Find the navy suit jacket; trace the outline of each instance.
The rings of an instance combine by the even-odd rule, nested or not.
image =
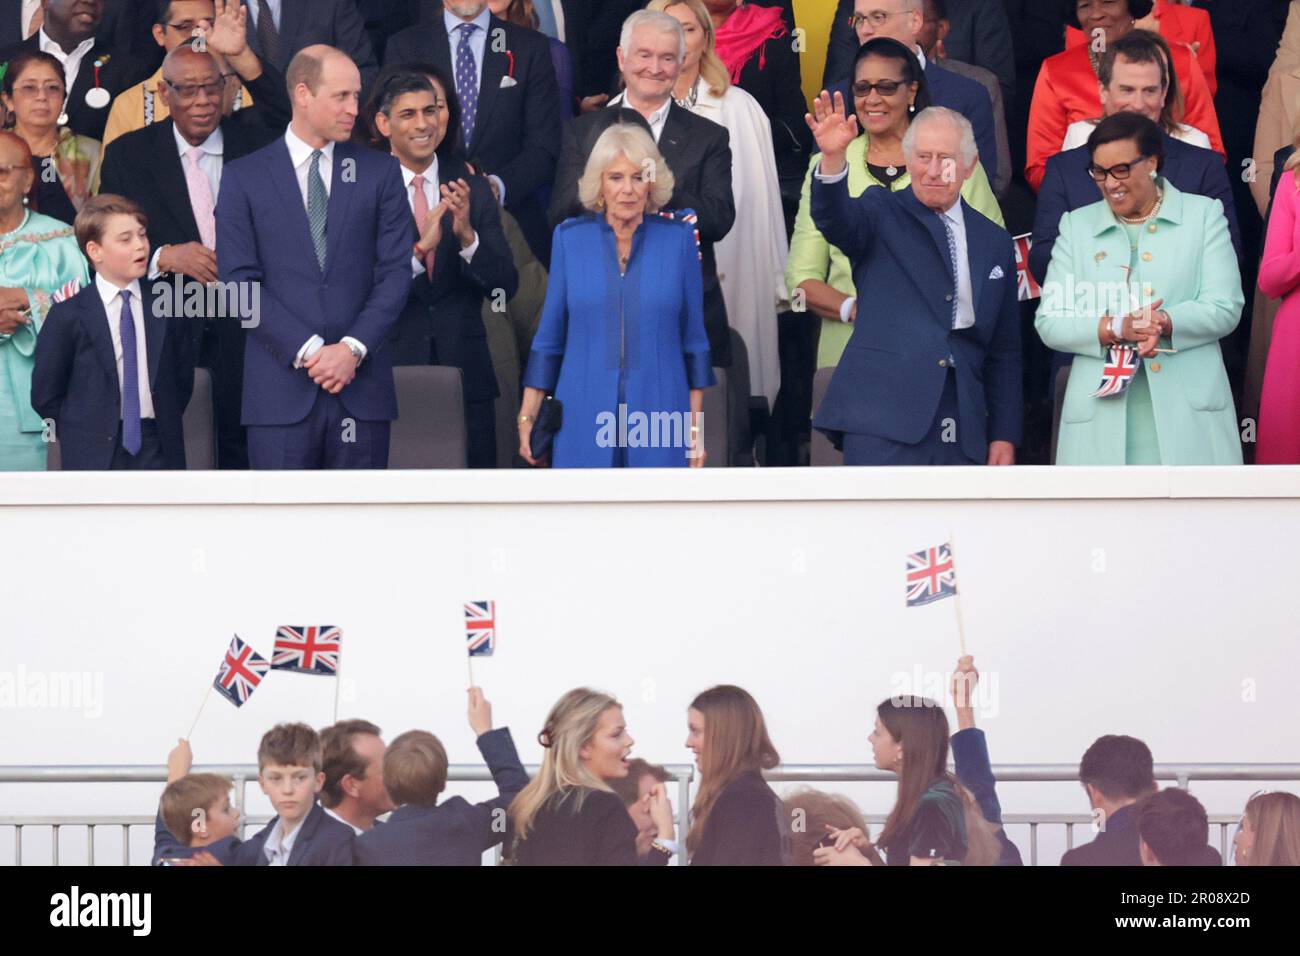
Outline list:
[[[948,374],[948,356],[955,359],[961,449],[970,459],[985,461],[990,441],[1020,442],[1023,412],[1020,333],[1014,249],[1009,234],[961,200],[966,230],[975,319],[972,328],[952,330],[952,303],[956,290],[945,231],[938,215],[921,204],[913,190],[870,189],[854,200],[848,195],[847,176],[834,183],[822,183],[814,173],[811,189],[812,221],[828,242],[839,247],[851,261],[856,288],[869,291],[870,304],[861,313],[812,425],[839,443],[843,433],[871,435],[907,444],[920,443],[933,424]]]
[[[981,163],[990,183],[994,182],[998,173],[997,143],[991,98],[988,92],[980,83],[937,65],[934,60],[926,59],[924,74],[932,105],[950,109],[961,114],[971,123]],[[829,91],[841,93],[844,99],[846,115],[853,115],[854,103],[851,91],[851,78],[845,78]]]
[[[357,838],[353,848],[355,865],[413,865],[478,866],[485,850],[502,842],[505,835],[505,812],[514,798],[527,784],[529,779],[520,761],[508,728],[498,728],[478,736],[477,745],[498,787],[499,796],[473,805],[457,795],[434,807],[404,805],[394,810],[384,826],[376,827]]]
[[[449,157],[439,158],[438,177],[441,186],[463,177],[471,189],[471,222],[480,243],[469,263],[460,254],[460,244],[452,229],[450,212],[444,215],[442,241],[435,253],[432,278],[422,273],[411,280],[410,295],[394,333],[394,364],[428,364],[436,353],[437,364],[459,368],[463,374],[464,395],[467,402],[491,401],[500,395],[482,316],[483,303],[501,289],[507,301],[515,296],[520,281],[502,226],[498,206],[486,178],[470,175],[463,161]]]
[[[241,422],[245,425],[292,425],[307,418],[321,390],[304,370],[292,368],[298,352],[314,333],[331,345],[350,335],[365,345],[367,352],[353,379],[338,395],[348,414],[361,421],[390,421],[398,417],[388,340],[408,295],[411,273],[410,255],[416,236],[398,163],[392,156],[349,143],[335,144],[328,207],[326,263],[323,272],[317,261],[305,205],[283,136],[269,145],[225,166],[216,210],[218,267],[221,281],[260,283],[260,316],[248,326]]]
[[[237,837],[232,836],[221,839],[205,846],[190,846],[180,843],[167,828],[159,811],[155,824],[155,846],[150,865],[157,866],[162,865],[165,858],[180,858],[189,859],[201,852],[211,853],[221,865],[234,865],[235,854],[241,843]]]
[[[978,728],[967,728],[952,735],[950,742],[956,775],[961,783],[974,797],[985,819],[997,827],[997,835],[1001,849],[998,865],[1009,866],[1021,866],[1023,862],[1018,848],[1008,837],[1002,824],[1001,808],[996,792],[996,779],[992,772],[984,732]]]
[[[328,815],[319,803],[314,803],[294,840],[287,866],[351,866],[355,833],[351,827]],[[280,819],[276,816],[262,830],[238,846],[233,853],[232,865],[247,866],[268,866],[269,861],[264,850],[265,842]]]
[[[1059,223],[1064,213],[1102,201],[1102,193],[1087,171],[1090,160],[1086,145],[1059,153],[1048,160],[1044,177],[1038,196],[1029,261],[1030,271],[1040,284],[1045,281],[1054,243],[1059,233]],[[1221,200],[1234,246],[1240,260],[1241,240],[1232,192],[1222,157],[1211,150],[1191,145],[1164,134],[1163,143],[1165,156],[1162,175],[1180,191]]]
[[[108,316],[94,280],[76,295],[52,307],[38,336],[31,392],[32,406],[43,418],[55,420],[64,470],[108,470],[112,462],[121,418],[121,390]],[[194,356],[182,304],[153,294],[154,283],[142,278],[140,284],[150,387],[164,461],[169,469],[183,470],[186,466],[182,421],[193,390]]]
[[[463,142],[463,129],[459,132],[463,154],[480,172],[498,176],[505,187],[505,206],[515,215],[532,248],[540,256],[548,247],[549,235],[538,191],[554,182],[560,149],[561,123],[558,86],[548,38],[538,32],[492,17],[489,22],[489,35],[481,67],[481,80],[472,141]],[[437,64],[449,77],[454,76],[454,59],[441,11],[431,20],[399,32],[387,40],[385,65],[416,61]],[[504,36],[504,49],[495,41]]]
[[[378,72],[378,64],[361,13],[355,0],[282,0],[278,32],[279,40],[277,57],[272,65],[283,75],[296,52],[310,45],[325,44],[340,49],[356,63],[361,74],[363,88],[362,99]],[[247,17],[246,32],[249,46],[260,59],[265,59],[252,14]],[[258,5],[254,1],[247,6]]]

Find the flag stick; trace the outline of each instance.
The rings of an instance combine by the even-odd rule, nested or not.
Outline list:
[[[204,695],[199,709],[189,731],[186,735],[186,740],[190,739],[196,727],[207,700],[209,698],[213,685],[209,683]]]
[[[950,530],[949,541],[950,557],[953,565],[955,590],[954,597],[954,604],[957,626],[959,634],[960,650],[962,657],[968,656],[964,631],[964,625],[960,600],[961,586],[956,575],[955,545],[954,536]]]
[[[334,702],[334,723],[338,723],[338,719],[341,679],[341,639],[339,645],[338,665],[336,668],[336,682]]]
[[[475,683],[473,669],[473,656],[467,653],[467,658],[469,675],[470,685],[471,687],[476,686]]]

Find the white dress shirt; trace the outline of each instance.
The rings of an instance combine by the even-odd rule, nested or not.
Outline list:
[[[41,0],[23,0],[22,4],[21,17],[22,37],[27,38],[31,32],[31,22],[37,11],[41,6]]]
[[[974,325],[975,318],[965,221],[960,194],[953,206],[944,212],[935,214],[946,221],[953,234],[956,251],[957,267],[956,283],[957,303],[956,316],[952,326],[954,330],[968,328]],[[816,180],[825,183],[836,183],[848,176],[848,165],[839,173],[833,175],[823,174],[820,160],[814,172]],[[942,254],[948,257],[945,238]]]
[[[431,163],[425,170],[418,174],[424,177],[423,191],[425,196],[427,207],[431,214],[440,199],[438,171],[438,159],[435,154]],[[417,174],[404,165],[400,165],[400,170],[407,193],[408,202],[414,215],[415,188],[413,181]],[[472,245],[460,249],[459,253],[466,262],[470,262],[479,245],[479,239],[476,233]],[[411,258],[413,277],[422,274],[426,268],[426,264],[414,255]]]
[[[139,280],[133,280],[125,289],[131,292],[131,310],[136,336],[136,354],[140,411],[141,419],[153,419],[155,415],[149,380],[146,333],[143,315],[143,307]],[[95,283],[105,309],[116,361],[120,402],[124,395],[124,358],[120,324],[122,302],[119,297],[123,289],[109,282],[100,274],[96,274]]]
[[[206,140],[197,147],[203,152],[198,161],[199,168],[209,181],[214,202],[218,199],[220,182],[223,169],[224,139],[219,125]],[[185,156],[193,147],[173,124],[173,132],[179,158],[184,171],[186,161]],[[151,280],[158,278],[161,274],[157,264],[160,255],[165,247],[160,247],[152,254],[148,276]]]
[[[467,22],[472,23],[478,28],[471,35],[469,43],[471,52],[475,62],[476,74],[476,82],[480,90],[482,86],[482,72],[491,13],[486,4],[483,11],[471,21],[466,21],[456,16],[444,7],[444,24],[447,31],[450,48],[450,61],[454,78],[457,55],[461,34],[458,28]],[[463,101],[463,94],[457,87],[457,91]]]
[[[309,175],[312,155],[315,149],[296,135],[291,126],[286,129],[285,140],[305,209],[309,211]],[[319,173],[323,181],[327,199],[331,192],[334,141],[327,141],[321,150],[322,155],[318,163]],[[293,367],[300,368],[304,362],[325,345],[320,335],[313,335],[302,347],[296,355]],[[365,344],[350,336],[345,336],[339,341],[344,344],[352,343],[358,346],[362,354],[358,361],[364,360],[368,351]]]
[[[331,809],[321,805],[327,815],[348,826],[353,830],[355,835],[360,836],[365,832],[362,828],[356,826],[349,821],[343,818]]]
[[[276,823],[263,845],[263,851],[268,859],[270,866],[287,866],[297,836],[300,832],[305,816],[286,836],[283,832],[284,824],[283,818],[278,818]]]
[[[557,39],[562,42],[566,42],[566,24],[562,0],[554,0],[551,4],[556,25]]]
[[[666,122],[670,110],[673,104],[671,95],[665,101],[663,105],[646,118],[656,143],[658,143]],[[622,106],[628,109],[635,109],[626,100],[626,93],[620,93],[608,104],[612,106]]]
[[[40,50],[52,55],[63,65],[67,95],[70,97],[76,82],[83,59],[96,42],[93,36],[83,41],[70,53],[66,53],[60,45],[49,37],[42,26],[38,33]],[[67,105],[65,100],[65,110]]]

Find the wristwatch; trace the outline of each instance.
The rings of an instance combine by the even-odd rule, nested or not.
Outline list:
[[[342,342],[349,350],[359,364],[364,357],[364,353],[360,347],[354,342]]]

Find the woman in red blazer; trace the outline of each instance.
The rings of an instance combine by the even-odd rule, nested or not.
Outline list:
[[[1047,159],[1060,151],[1069,123],[1102,115],[1096,63],[1100,56],[1089,43],[1071,48],[1045,59],[1038,77],[1030,109],[1027,142],[1026,179],[1036,192],[1044,176]],[[1185,101],[1183,122],[1205,132],[1216,152],[1226,156],[1212,97],[1204,77],[1187,46],[1171,44],[1174,68],[1183,90]],[[1079,0],[1073,21],[1089,35],[1099,28],[1104,31],[1106,43],[1110,43],[1134,29],[1135,22],[1151,12],[1152,0]]]
[[[1138,27],[1157,31],[1172,46],[1183,46],[1193,53],[1210,90],[1212,96],[1217,94],[1216,64],[1217,54],[1209,12],[1203,9],[1187,6],[1167,0],[1155,0],[1152,14]],[[1066,49],[1085,44],[1086,38],[1084,32],[1072,26],[1067,28]]]

